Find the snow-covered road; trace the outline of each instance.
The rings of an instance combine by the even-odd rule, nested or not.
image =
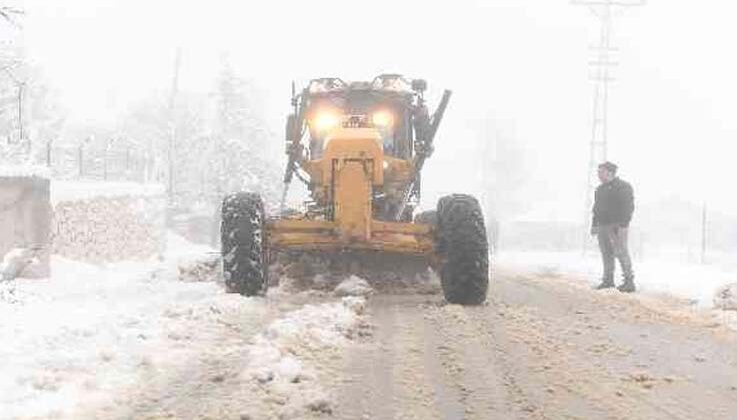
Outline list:
[[[489,305],[480,307],[445,305],[439,297],[403,296],[374,296],[367,312],[376,326],[373,340],[354,344],[333,387],[338,396],[337,419],[529,419],[737,419],[737,334],[706,312],[693,311],[676,300],[622,294],[614,291],[596,292],[577,280],[511,272],[498,268],[491,287]]]
[[[1,286],[0,295],[0,418],[118,419],[139,418],[288,419],[336,418],[343,419],[636,418],[648,419],[697,418],[734,419],[737,415],[737,333],[730,327],[730,315],[690,305],[690,301],[647,292],[634,295],[594,291],[578,276],[509,260],[496,265],[487,306],[473,307],[446,305],[440,294],[423,285],[422,293],[372,294],[368,284],[353,276],[330,292],[290,289],[286,283],[270,292],[267,298],[246,298],[225,293],[205,264],[192,264],[212,259],[211,250],[191,245],[172,235],[169,252],[162,261],[94,267],[54,257],[54,278],[43,281],[23,280]]]

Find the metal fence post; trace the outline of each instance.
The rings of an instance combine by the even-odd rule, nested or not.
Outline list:
[[[700,263],[704,265],[706,261],[707,245],[707,205],[705,201],[702,206],[701,235],[701,250]]]
[[[102,156],[103,164],[103,180],[106,181],[108,180],[108,151],[107,146],[103,151],[103,158]]]
[[[127,174],[130,170],[130,147],[129,145],[126,149],[125,166],[126,172]]]
[[[84,174],[83,166],[83,143],[80,143],[79,147],[78,148],[78,176],[80,179],[83,178]]]
[[[50,141],[47,141],[46,154],[46,163],[47,167],[51,168],[51,164],[52,152],[51,148],[52,142],[52,140],[48,140]]]

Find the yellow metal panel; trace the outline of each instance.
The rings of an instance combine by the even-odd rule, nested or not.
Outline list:
[[[383,163],[384,159],[383,150],[381,144],[381,138],[377,130],[373,129],[359,128],[352,128],[348,129],[340,129],[336,130],[330,135],[326,141],[326,148],[322,162],[322,181],[324,185],[329,185],[331,177],[332,161],[336,159],[341,160],[362,160],[371,161],[372,165],[373,185],[378,186],[383,184]]]
[[[291,231],[307,231],[324,230],[331,231],[335,229],[336,227],[335,223],[329,221],[302,219],[279,219],[277,220],[271,220],[267,221],[267,228],[271,231],[275,232],[282,231],[290,232]]]
[[[372,206],[371,194],[371,183],[373,178],[370,167],[366,167],[373,162],[362,160],[340,160],[333,169],[334,175],[334,188],[335,220],[339,227],[339,234],[347,240],[356,240],[367,241],[370,237]]]
[[[402,233],[418,235],[429,235],[433,229],[432,225],[424,224],[393,222],[373,221],[372,226],[372,231],[376,233],[384,232],[395,233]]]
[[[386,168],[384,169],[385,177],[388,181],[386,182],[405,182],[414,176],[414,166],[411,161],[402,159],[395,158],[390,156],[383,156],[386,163]]]

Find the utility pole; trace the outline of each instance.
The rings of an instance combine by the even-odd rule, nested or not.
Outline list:
[[[599,21],[600,27],[599,44],[590,48],[595,51],[595,59],[588,62],[593,71],[591,80],[594,84],[591,135],[589,146],[590,151],[587,178],[587,188],[584,213],[582,251],[586,253],[589,233],[588,228],[591,216],[593,192],[597,184],[597,165],[607,160],[608,152],[608,120],[609,108],[608,104],[610,83],[614,81],[612,68],[618,65],[614,56],[618,49],[612,44],[613,28],[613,17],[616,12],[628,7],[641,6],[645,4],[647,0],[571,0],[572,5],[586,6]]]
[[[707,241],[707,205],[705,201],[702,206],[701,235],[701,255],[700,262],[702,265],[706,263]]]
[[[176,131],[176,101],[178,93],[179,75],[181,64],[181,48],[179,47],[176,51],[175,62],[171,88],[168,107],[169,109],[169,134],[168,151],[167,155],[168,159],[168,185],[167,189],[169,202],[173,203],[174,187],[174,162],[177,132]]]
[[[25,82],[21,82],[17,84],[18,90],[18,110],[17,108],[18,113],[18,117],[19,141],[23,141],[24,136],[23,129],[23,93],[25,86]]]
[[[24,90],[26,86],[26,81],[22,81],[16,77],[14,73],[11,71],[10,66],[7,66],[2,69],[8,76],[16,87],[17,89],[17,107],[18,129],[18,142],[22,144],[24,136],[23,127],[23,102]]]

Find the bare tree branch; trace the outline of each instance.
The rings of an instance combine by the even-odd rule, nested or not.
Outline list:
[[[25,12],[21,9],[16,8],[7,6],[0,6],[0,17],[8,22],[14,26],[20,27],[20,25],[15,18],[19,15],[23,15]]]

